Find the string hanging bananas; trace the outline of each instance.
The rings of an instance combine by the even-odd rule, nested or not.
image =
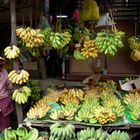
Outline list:
[[[132,50],[135,49],[140,49],[140,38],[135,36],[133,36],[128,39],[129,46]]]
[[[16,33],[17,37],[18,37],[23,41],[21,42],[25,43],[26,47],[30,48],[39,47],[43,45],[44,43],[44,36],[41,31],[40,29],[32,29],[31,27],[23,28],[21,27],[16,29]]]
[[[71,39],[71,36],[69,32],[60,33],[56,32],[55,34],[55,32],[51,32],[50,37],[50,45],[55,49],[62,49],[68,44]]]
[[[124,46],[123,44],[123,40],[122,40],[124,36],[125,33],[121,31],[112,32],[108,32],[102,31],[98,33],[97,32],[97,37],[95,39],[96,43],[99,47],[101,53],[113,55],[113,56],[117,53],[118,49],[118,48],[122,48]]]
[[[31,96],[31,92],[30,88],[26,87],[28,86],[23,86],[22,88],[14,90],[14,91],[12,95],[12,100],[13,100],[19,104],[25,104],[28,100],[29,96]]]
[[[20,52],[19,48],[17,46],[13,45],[11,46],[7,46],[4,50],[4,54],[6,57],[6,58],[10,59],[14,59],[18,57]]]
[[[17,70],[19,71],[13,70],[8,74],[8,76],[9,80],[14,84],[18,84],[22,85],[20,84],[26,83],[29,78],[29,73],[26,71],[22,69],[23,70]]]

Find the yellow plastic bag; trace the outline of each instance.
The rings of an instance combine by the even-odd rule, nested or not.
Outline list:
[[[100,16],[99,12],[99,8],[96,2],[97,1],[91,0],[84,0],[84,2],[81,8],[80,12],[80,16],[82,21],[86,21],[95,20],[93,21],[99,20]]]

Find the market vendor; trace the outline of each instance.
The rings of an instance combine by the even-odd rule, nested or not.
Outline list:
[[[10,126],[10,115],[13,110],[13,106],[12,101],[9,95],[12,88],[13,88],[12,84],[9,80],[8,77],[8,73],[6,69],[2,67],[4,66],[3,65],[5,61],[5,59],[1,57],[0,58],[0,131],[1,131],[6,128]]]

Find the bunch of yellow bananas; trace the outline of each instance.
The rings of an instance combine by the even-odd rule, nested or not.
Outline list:
[[[126,94],[125,95],[123,98],[124,103],[127,104],[131,103],[132,102],[136,102],[140,103],[140,94],[137,92],[133,92],[135,93],[128,92],[130,93]]]
[[[46,116],[47,112],[49,111],[50,107],[48,106],[49,107],[44,108],[46,107],[39,108],[35,107],[31,107],[29,111],[27,113],[27,117],[30,119],[40,119]]]
[[[97,57],[99,52],[99,48],[96,44],[95,40],[88,40],[90,41],[86,41],[84,42],[84,46],[81,50],[81,54],[85,57],[87,58],[91,57],[96,58]]]
[[[115,113],[114,113],[110,110],[106,108],[102,107],[99,107],[95,110],[94,115],[97,121],[101,124],[105,124],[109,122],[110,123],[115,122],[116,121],[116,117]]]
[[[17,70],[12,70],[8,75],[9,80],[13,83],[16,84],[20,84],[20,85],[24,83],[26,83],[29,78],[29,73],[26,71],[22,69],[23,70],[15,71]]]
[[[7,46],[4,50],[4,55],[9,59],[14,59],[18,57],[20,52],[19,48],[17,46],[13,45],[11,46]]]
[[[81,89],[72,88],[68,90],[68,95],[72,97],[76,98],[80,101],[82,101],[84,97],[84,91]]]
[[[133,49],[130,55],[130,57],[132,60],[136,62],[140,60],[140,50],[136,49]]]
[[[44,35],[42,34],[40,29],[33,29],[30,27],[25,28],[19,27],[21,28],[17,28],[16,31],[17,37],[18,37],[25,43],[26,47],[31,48],[35,47],[39,47],[43,45],[44,43]]]
[[[23,86],[22,88],[14,90],[13,94],[12,95],[12,99],[19,104],[23,104],[27,102],[28,98],[31,94],[31,92],[30,88],[26,87],[28,86]]]
[[[79,104],[80,102],[78,99],[73,96],[71,96],[67,93],[63,93],[60,97],[59,99],[61,103],[65,105],[69,103],[74,103]]]

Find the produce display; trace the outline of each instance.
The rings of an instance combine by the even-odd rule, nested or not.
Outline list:
[[[27,112],[27,117],[34,120],[38,119],[42,119],[46,118],[54,120],[70,120],[74,121],[83,122],[94,124],[99,124],[103,125],[104,124],[117,122],[120,117],[121,119],[124,115],[124,108],[120,101],[116,96],[114,93],[116,89],[115,82],[109,81],[107,82],[99,82],[99,85],[94,86],[87,89],[70,88],[68,89],[66,88],[60,91],[56,90],[53,90],[37,102],[36,102],[34,106],[30,108],[28,114]],[[51,104],[55,104],[52,107]],[[43,110],[41,114],[41,109]]]
[[[123,43],[123,38],[125,34],[124,32],[120,31],[111,31],[113,32],[105,31],[101,31],[97,33],[97,37],[95,39],[96,43],[99,47],[101,53],[112,55],[115,55],[119,48],[122,48],[124,46]]]
[[[19,48],[17,46],[13,45],[11,46],[7,46],[4,50],[4,54],[6,57],[6,58],[10,59],[14,59],[18,57],[20,52]]]
[[[55,123],[50,126],[50,130],[40,131],[36,128],[32,127],[25,127],[21,125],[18,126],[15,130],[11,128],[6,128],[0,135],[0,140],[38,140],[130,140],[128,133],[123,131],[117,130],[113,131],[110,133],[101,129],[102,128],[96,129],[94,127],[88,128],[82,130],[76,131],[74,126],[71,124],[67,124],[56,122],[58,123]]]

